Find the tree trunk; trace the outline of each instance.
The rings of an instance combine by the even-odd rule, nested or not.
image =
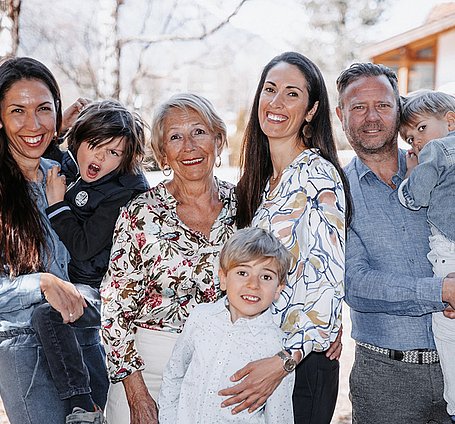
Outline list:
[[[21,3],[21,0],[0,0],[0,58],[16,55],[19,43],[19,19]]]
[[[98,14],[99,22],[100,46],[101,44],[100,52],[99,91],[104,98],[110,98],[119,99],[120,89],[120,49],[118,39],[118,29],[119,7],[123,4],[123,0],[101,0],[99,3],[99,10]]]

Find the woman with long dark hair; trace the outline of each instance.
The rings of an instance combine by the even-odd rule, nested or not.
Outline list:
[[[67,267],[70,256],[53,230],[45,212],[47,202],[45,193],[47,173],[54,163],[41,157],[60,129],[62,118],[62,108],[59,88],[51,72],[40,62],[30,58],[12,58],[0,64],[0,374],[0,393],[11,424],[37,423],[63,423],[67,414],[71,413],[69,402],[60,400],[50,374],[46,359],[42,354],[40,341],[31,326],[31,314],[44,298],[62,315],[65,322],[73,322],[81,316],[85,305],[84,299],[68,280]],[[75,330],[83,352],[84,360],[90,372],[92,395],[98,405],[103,407],[106,400],[108,382],[104,362],[104,356],[97,327]]]
[[[274,58],[266,66],[261,75],[243,142],[241,162],[242,174],[237,189],[237,227],[256,226],[273,232],[293,255],[294,261],[288,276],[287,285],[271,308],[275,321],[287,334],[282,350],[273,357],[251,363],[235,374],[234,380],[244,380],[232,388],[225,390],[220,394],[232,396],[224,402],[225,406],[240,402],[236,411],[248,407],[251,411],[262,405],[288,372],[296,371],[296,381],[293,398],[295,423],[330,423],[337,399],[339,364],[329,347],[336,339],[341,327],[341,304],[343,299],[345,224],[350,215],[350,201],[348,186],[338,160],[331,124],[328,95],[321,72],[314,63],[300,53],[288,52]]]

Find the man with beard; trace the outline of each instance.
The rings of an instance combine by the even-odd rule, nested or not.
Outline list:
[[[358,63],[343,71],[336,82],[340,100],[336,111],[349,142],[357,155],[345,169],[351,188],[354,205],[354,215],[349,230],[346,251],[346,300],[351,309],[352,335],[357,344],[354,364],[350,378],[350,390],[353,409],[353,423],[395,423],[451,423],[443,396],[443,379],[431,329],[431,313],[445,309],[448,305],[455,306],[455,278],[433,278],[431,265],[427,259],[429,230],[425,210],[411,211],[401,206],[398,199],[397,189],[406,174],[406,152],[398,149],[397,138],[400,113],[400,100],[395,73],[386,66],[368,63]]]

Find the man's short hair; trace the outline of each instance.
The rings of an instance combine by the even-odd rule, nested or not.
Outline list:
[[[222,271],[226,273],[233,268],[241,264],[263,258],[264,259],[270,258],[275,259],[277,265],[280,284],[284,284],[290,267],[292,262],[292,255],[276,237],[272,233],[260,228],[251,228],[249,227],[238,230],[234,234],[225,244],[222,249],[220,256],[220,266]]]
[[[354,63],[348,68],[341,72],[336,82],[338,94],[338,106],[342,109],[341,96],[349,85],[361,78],[367,77],[386,76],[391,85],[396,98],[398,107],[400,107],[400,97],[398,87],[398,81],[396,73],[391,69],[384,65],[380,64],[376,64],[369,62],[363,63]]]

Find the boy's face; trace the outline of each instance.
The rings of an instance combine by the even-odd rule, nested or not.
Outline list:
[[[88,142],[84,141],[80,145],[77,152],[77,160],[80,170],[81,178],[88,183],[96,181],[118,168],[121,163],[125,148],[125,139],[122,137],[117,137],[107,143],[95,146],[91,148]]]
[[[435,116],[425,115],[420,115],[415,123],[409,125],[405,125],[400,128],[400,133],[406,142],[411,145],[414,153],[418,156],[423,147],[431,140],[445,137],[451,131],[455,129],[455,121],[452,120],[455,115],[455,112],[448,112],[444,117],[440,118]]]
[[[270,307],[271,303],[278,298],[283,287],[278,280],[278,267],[274,258],[266,258],[251,261],[241,264],[229,270],[226,275],[220,268],[219,274],[221,290],[227,290],[227,296],[229,300],[231,319],[233,323],[240,318],[254,318]]]

